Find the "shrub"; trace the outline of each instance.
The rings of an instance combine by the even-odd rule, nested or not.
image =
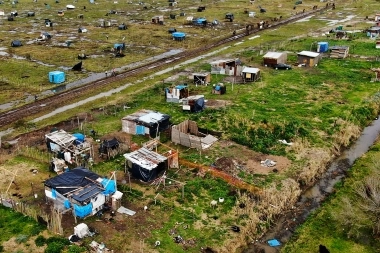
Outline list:
[[[35,242],[36,246],[41,247],[45,245],[46,243],[46,238],[45,240],[44,236],[40,235],[35,239]]]
[[[47,253],[61,253],[65,246],[65,245],[59,242],[52,242],[51,244],[50,242],[44,252]]]
[[[22,235],[18,235],[15,240],[18,244],[24,243],[28,240],[28,236],[26,235],[20,234]]]
[[[68,252],[69,253],[77,253],[86,252],[87,249],[85,247],[81,247],[76,245],[71,245],[70,247],[69,245]]]

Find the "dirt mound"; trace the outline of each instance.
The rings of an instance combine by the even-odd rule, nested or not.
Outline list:
[[[208,108],[220,108],[225,107],[232,104],[232,102],[231,101],[223,100],[209,99],[208,101],[207,99],[206,106]]]

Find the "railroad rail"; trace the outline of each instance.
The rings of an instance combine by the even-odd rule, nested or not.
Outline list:
[[[36,114],[53,110],[76,98],[81,97],[97,89],[103,88],[112,83],[156,69],[155,70],[162,68],[184,61],[187,59],[198,56],[209,50],[240,39],[262,31],[276,28],[296,21],[321,11],[331,8],[332,6],[327,5],[322,8],[313,8],[313,10],[295,15],[291,17],[263,27],[262,29],[256,28],[252,25],[248,25],[244,31],[237,32],[230,36],[223,38],[218,41],[193,50],[185,51],[176,55],[154,61],[145,65],[124,71],[115,76],[98,80],[75,88],[64,91],[48,97],[42,98],[38,100],[10,110],[5,112],[0,113],[0,127],[5,127],[21,119],[24,119]]]

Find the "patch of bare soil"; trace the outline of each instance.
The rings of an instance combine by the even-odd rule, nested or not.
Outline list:
[[[252,174],[262,174],[266,175],[272,172],[280,173],[284,171],[291,166],[291,162],[288,158],[281,156],[268,155],[260,153],[253,151],[246,147],[235,143],[230,141],[221,140],[215,145],[214,149],[224,149],[225,151],[220,153],[225,154],[216,160],[214,164],[217,168],[225,171],[233,176],[237,177],[238,173],[242,171]],[[267,159],[273,162],[274,166],[265,166],[261,163]]]
[[[206,107],[209,108],[217,109],[218,108],[222,108],[232,104],[232,102],[230,101],[224,100],[208,99],[206,102]]]

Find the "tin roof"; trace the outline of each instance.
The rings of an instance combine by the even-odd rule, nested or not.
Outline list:
[[[244,67],[242,71],[242,73],[255,73],[255,74],[259,72],[260,70],[259,68],[245,67]]]
[[[268,52],[262,57],[267,58],[272,58],[276,59],[280,58],[283,54],[284,53],[278,52]]]
[[[167,160],[167,158],[153,151],[151,151],[143,147],[133,152],[125,154],[124,155],[125,158],[134,164],[136,164],[143,168],[148,170],[152,170],[155,168],[161,163]]]
[[[319,56],[320,54],[316,52],[306,51],[302,51],[296,54],[299,55],[306,56],[314,58]]]

